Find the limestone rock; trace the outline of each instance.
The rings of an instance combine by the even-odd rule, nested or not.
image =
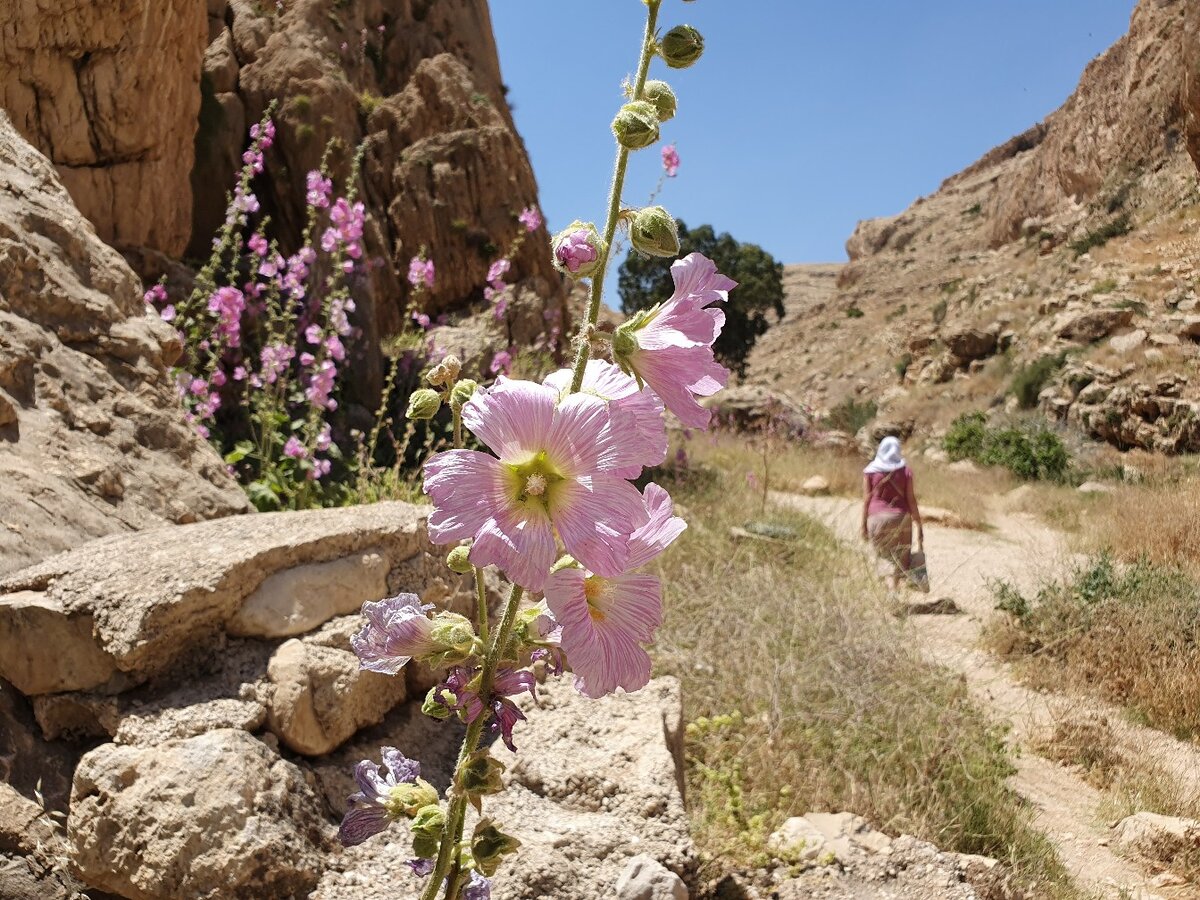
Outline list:
[[[1195,852],[1200,846],[1200,821],[1145,812],[1138,812],[1122,820],[1115,829],[1114,842],[1116,846],[1142,855],[1150,859],[1169,862],[1177,856]]]
[[[40,591],[17,591],[0,595],[0,646],[4,652],[4,662],[0,666],[0,674],[26,695],[92,688],[108,682],[117,672],[115,660],[95,643],[93,618],[90,614],[69,615],[60,603]]]
[[[181,255],[189,237],[191,201],[188,185],[200,98],[200,73],[207,33],[204,3],[193,0],[114,0],[102,3],[13,0],[5,8],[5,27],[0,32],[0,107],[7,110],[21,134],[50,158],[78,207],[109,244],[144,245]]]
[[[71,861],[88,885],[134,900],[154,900],[161,897],[250,898],[288,897],[307,893],[316,884],[321,867],[320,852],[329,849],[330,835],[320,804],[300,770],[244,731],[224,730],[150,747],[124,747],[106,743],[84,755],[76,772],[68,827]]]
[[[357,612],[365,601],[377,600],[387,595],[387,580],[390,564],[386,555],[375,552],[366,552],[323,563],[300,566],[274,574],[246,599],[228,624],[228,632],[236,635],[271,638],[292,636],[310,631],[336,616]]]
[[[824,835],[804,817],[789,817],[768,839],[768,847],[786,860],[814,862],[826,852]]]
[[[379,723],[388,711],[406,698],[406,684],[404,675],[393,677],[360,669],[358,657],[352,652],[292,638],[280,646],[270,660],[268,674],[274,688],[268,707],[268,725],[284,744],[296,752],[311,756],[328,754],[364,726]]]
[[[1090,343],[1100,340],[1119,328],[1129,325],[1133,317],[1133,310],[1112,308],[1108,309],[1094,310],[1072,314],[1065,314],[1054,329],[1059,337],[1081,343]]]
[[[689,893],[685,884],[679,876],[665,867],[656,860],[646,856],[636,856],[629,860],[616,885],[617,900],[688,900]]]
[[[947,470],[953,472],[963,474],[969,474],[976,473],[980,471],[979,467],[972,461],[967,459],[963,459],[951,463],[947,466]]]
[[[1183,85],[1182,102],[1186,116],[1185,124],[1187,147],[1196,166],[1200,169],[1200,8],[1193,4],[1184,3],[1184,17],[1183,40]]]
[[[24,676],[28,654],[20,648],[44,642],[47,628],[85,642],[86,630],[77,623],[90,618],[93,647],[88,658],[97,663],[81,673],[73,654],[40,654],[35,689],[49,690],[82,689],[104,685],[111,670],[99,663],[111,657],[120,678],[135,683],[170,668],[184,654],[201,654],[223,636],[226,625],[270,575],[294,568],[373,553],[386,557],[390,567],[430,548],[423,528],[424,509],[403,503],[383,503],[359,507],[257,515],[110,537],[61,555],[0,582],[0,677]],[[39,612],[35,619],[25,614],[33,607]]]
[[[804,481],[801,487],[801,493],[807,496],[824,496],[829,494],[830,490],[830,485],[828,480],[822,476],[818,475],[814,475]]]
[[[1114,492],[1114,488],[1101,482],[1091,481],[1086,481],[1077,488],[1078,493],[1089,494],[1110,494]]]
[[[992,355],[997,349],[998,334],[995,330],[987,331],[976,328],[969,328],[960,330],[947,335],[944,340],[950,352],[959,359],[966,362],[985,358]]]
[[[17,134],[6,116],[0,112],[0,399],[0,576],[94,537],[136,528],[222,516],[250,508],[215,452],[185,423],[167,370],[181,350],[173,329],[146,310],[138,280],[118,254],[103,244],[72,204],[52,166]],[[21,82],[3,78],[0,92],[17,89]],[[139,114],[158,134],[162,122]],[[39,4],[22,0],[21,13]]]
[[[1126,334],[1112,337],[1109,342],[1111,347],[1119,353],[1129,353],[1144,344],[1148,336],[1144,329],[1136,329]]]
[[[812,423],[810,415],[803,407],[784,394],[758,386],[739,385],[723,390],[702,403],[713,411],[715,420],[729,427],[748,432],[761,432],[769,428],[778,435],[800,437],[809,431]]]

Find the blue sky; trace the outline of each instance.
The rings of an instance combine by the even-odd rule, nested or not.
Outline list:
[[[650,73],[671,83],[680,99],[680,115],[663,127],[664,139],[676,143],[683,162],[679,177],[668,183],[660,201],[690,225],[708,222],[740,239],[759,243],[784,263],[844,259],[844,243],[858,219],[894,214],[993,147],[1057,109],[1073,90],[1085,65],[1126,31],[1134,0],[696,0],[663,0],[660,24],[692,24],[706,36],[706,54],[695,67],[675,72],[656,62]],[[531,155],[549,225],[560,228],[575,218],[599,220],[603,215],[614,150],[608,125],[620,101],[620,82],[635,66],[645,7],[639,0],[493,0],[491,7],[503,73],[519,129]],[[659,149],[635,152],[625,198],[632,205],[643,203],[660,175]]]

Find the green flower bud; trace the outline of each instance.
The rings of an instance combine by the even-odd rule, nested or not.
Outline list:
[[[430,633],[430,640],[440,649],[436,652],[422,659],[433,668],[465,662],[475,651],[476,635],[474,627],[470,620],[461,615],[447,612],[440,612],[433,618]]]
[[[606,256],[606,246],[594,224],[576,220],[552,239],[552,252],[554,265],[560,271],[576,279],[591,277],[599,271]]]
[[[435,858],[438,854],[446,822],[445,814],[439,805],[431,804],[420,809],[416,814],[411,825],[414,856],[427,859]]]
[[[470,548],[465,546],[459,546],[450,551],[447,557],[446,564],[451,571],[460,574],[468,574],[473,570],[473,566],[469,559]]]
[[[612,124],[612,130],[622,147],[632,150],[648,147],[659,139],[659,121],[658,112],[654,104],[644,100],[629,102],[621,108]]]
[[[422,705],[422,713],[432,718],[440,720],[448,719],[452,714],[452,710],[448,707],[447,703],[455,702],[457,698],[444,688],[436,684],[428,693]]]
[[[662,206],[652,206],[637,211],[630,224],[630,239],[635,250],[648,256],[661,257],[676,257],[681,249],[676,221]]]
[[[678,69],[686,68],[698,61],[704,51],[704,39],[696,29],[688,25],[682,25],[674,27],[663,37],[658,46],[658,53],[668,66]]]
[[[460,410],[473,396],[478,388],[477,382],[469,379],[463,379],[455,384],[451,392],[450,401],[453,410]]]
[[[659,80],[651,80],[646,82],[643,92],[643,99],[653,104],[656,109],[659,122],[666,122],[675,116],[677,109],[677,100],[673,91],[667,83]]]
[[[456,782],[459,788],[464,791],[478,809],[480,797],[498,793],[503,790],[502,774],[505,769],[504,765],[490,756],[487,749],[476,751],[459,770],[456,776]]]
[[[401,783],[391,788],[387,798],[384,802],[384,808],[391,819],[415,816],[418,810],[429,805],[438,803],[439,795],[436,789],[424,779],[418,778],[414,783]]]
[[[415,391],[410,395],[408,407],[406,414],[407,418],[414,420],[425,420],[432,419],[439,411],[442,401],[439,393],[431,389],[423,388]]]
[[[490,877],[495,874],[504,856],[514,852],[522,845],[519,840],[500,831],[490,819],[482,819],[476,825],[471,842],[471,851],[476,866],[483,875]]]

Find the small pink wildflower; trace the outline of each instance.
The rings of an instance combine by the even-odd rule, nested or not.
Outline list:
[[[161,310],[160,315],[163,321],[170,322],[176,318],[176,307],[172,304],[168,304]]]
[[[670,144],[663,147],[661,153],[663,167],[667,176],[672,178],[676,177],[680,164],[680,158],[676,148],[675,144]]]
[[[332,183],[331,179],[324,177],[320,171],[312,170],[307,174],[306,185],[306,200],[309,206],[316,208],[329,208],[329,198],[332,192]]]
[[[305,339],[308,344],[315,345],[321,343],[322,337],[322,332],[320,326],[316,324],[311,324],[304,330]]]
[[[518,217],[518,221],[525,229],[527,233],[531,233],[540,228],[543,223],[543,218],[538,209],[532,205],[522,210]]]
[[[489,368],[490,372],[494,375],[498,375],[507,374],[511,367],[512,361],[511,347],[510,350],[502,350],[497,352],[492,359]]]
[[[413,321],[423,330],[428,330],[431,326],[431,318],[426,314],[418,312],[413,312],[412,317]]]
[[[161,283],[152,286],[143,295],[144,302],[152,306],[156,306],[167,302],[168,296],[166,289]]]
[[[232,374],[233,380],[239,382],[245,380],[247,376],[247,371],[244,366],[239,365],[234,369]]]
[[[346,354],[345,348],[338,336],[335,334],[329,336],[325,341],[324,346],[330,357],[334,360],[339,362],[344,361]]]
[[[423,287],[432,290],[435,276],[435,268],[433,260],[424,260],[419,257],[413,257],[410,261],[408,276],[409,284],[416,288]]]
[[[307,457],[307,451],[303,444],[293,435],[288,438],[284,447],[284,455],[294,459],[301,459]]]
[[[250,250],[257,255],[261,257],[265,257],[269,251],[269,243],[265,237],[260,233],[255,232],[249,239],[247,243]]]
[[[488,271],[486,281],[494,287],[497,287],[496,282],[500,282],[503,286],[503,277],[511,268],[511,261],[506,258],[501,258],[492,263]]]

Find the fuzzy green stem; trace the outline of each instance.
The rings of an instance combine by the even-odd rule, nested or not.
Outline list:
[[[580,329],[579,344],[574,362],[571,392],[578,392],[581,388],[587,363],[590,358],[589,328],[597,323],[602,299],[604,282],[619,219],[621,202],[630,151],[618,144],[618,149],[609,199],[608,215],[603,236],[604,246],[600,266],[592,280],[587,317]],[[647,0],[648,13],[640,58],[631,100],[639,100],[644,90],[650,63],[655,53],[655,30],[661,0]]]
[[[488,640],[488,610],[483,568],[476,566],[474,572],[477,606],[477,624],[480,639],[486,644]]]
[[[454,787],[446,822],[446,827],[433,872],[421,900],[436,900],[441,884],[451,869],[457,846],[461,839],[468,798],[461,790]],[[500,625],[495,633],[482,662],[479,695],[486,702],[490,696],[496,672],[511,636],[524,588],[513,584]],[[478,747],[489,710],[485,708],[485,712],[468,726],[456,767],[455,782],[463,766]]]

